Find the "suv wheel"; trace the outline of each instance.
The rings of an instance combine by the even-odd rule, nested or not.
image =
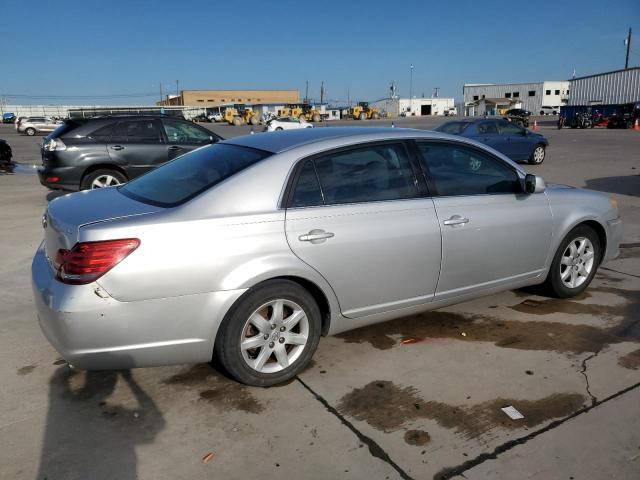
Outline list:
[[[316,349],[319,341],[321,328],[321,316],[320,311],[313,297],[297,283],[286,280],[276,280],[267,282],[248,292],[227,314],[216,337],[214,352],[221,365],[237,380],[248,385],[265,387],[281,383],[291,379],[307,365]]]
[[[118,171],[109,169],[101,169],[88,173],[90,174],[85,175],[81,183],[81,190],[95,189],[108,187],[122,184],[127,182],[126,177]]]
[[[34,136],[36,134],[36,130],[34,128],[30,127],[25,130],[25,134],[29,136]]]

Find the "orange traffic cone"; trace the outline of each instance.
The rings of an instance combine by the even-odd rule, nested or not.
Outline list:
[[[637,131],[640,131],[640,122],[638,118],[636,118],[635,123],[633,129]]]
[[[538,131],[538,125],[536,120],[534,120],[533,129],[533,131]]]

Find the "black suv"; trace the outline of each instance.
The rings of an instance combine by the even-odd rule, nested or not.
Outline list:
[[[106,187],[123,183],[198,147],[220,141],[221,137],[206,129],[186,120],[160,115],[128,116],[95,117],[86,119],[68,119],[58,128],[45,138],[41,150],[43,166],[38,169],[39,181],[45,186],[53,189],[80,190]]]

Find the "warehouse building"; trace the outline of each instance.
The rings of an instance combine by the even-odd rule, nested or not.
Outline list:
[[[156,105],[173,106],[191,106],[200,107],[239,103],[246,104],[276,104],[299,103],[299,93],[297,89],[292,89],[288,90],[181,90],[179,95],[169,96]]]
[[[444,115],[447,110],[454,107],[455,103],[453,98],[385,98],[371,103],[371,106],[378,108],[380,112],[385,113],[391,117],[396,117],[400,115],[405,116],[417,116]]]
[[[581,77],[575,78],[570,81],[570,93],[568,105],[581,105],[585,106],[594,105],[610,105],[640,102],[640,67],[625,69]]]
[[[498,84],[464,84],[463,93],[465,109],[465,114],[471,116],[484,114],[485,112],[478,108],[479,101],[483,99],[507,99],[511,102],[520,104],[520,107],[530,111],[534,114],[540,114],[543,106],[548,107],[558,107],[567,104],[570,88],[569,81],[545,81],[534,83]]]

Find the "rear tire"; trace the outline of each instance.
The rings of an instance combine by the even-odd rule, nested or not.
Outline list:
[[[359,120],[366,120],[367,116],[366,117],[366,113],[361,113],[359,116]]]
[[[601,247],[599,238],[594,229],[586,225],[579,225],[568,233],[561,243],[553,259],[544,287],[549,295],[559,298],[566,298],[575,296],[583,292],[589,285],[594,277],[602,257]],[[584,250],[580,253],[580,247],[584,241]],[[573,287],[571,284],[575,277],[575,281]]]
[[[271,280],[251,289],[230,309],[222,323],[216,337],[214,352],[217,360],[233,378],[246,385],[267,387],[285,382],[293,378],[308,364],[318,345],[321,331],[321,313],[311,294],[295,282],[287,280]]]
[[[238,117],[234,117],[233,121],[233,125],[236,126],[240,126],[242,124],[242,120]]]
[[[89,173],[84,176],[81,182],[81,190],[85,190],[101,188],[123,184],[127,182],[127,178],[119,171],[110,169],[100,169]]]
[[[281,131],[284,129],[281,127],[276,127],[275,131],[276,130],[277,131]]]
[[[28,136],[34,136],[36,134],[36,130],[33,128],[30,127],[25,130],[25,134]]]

